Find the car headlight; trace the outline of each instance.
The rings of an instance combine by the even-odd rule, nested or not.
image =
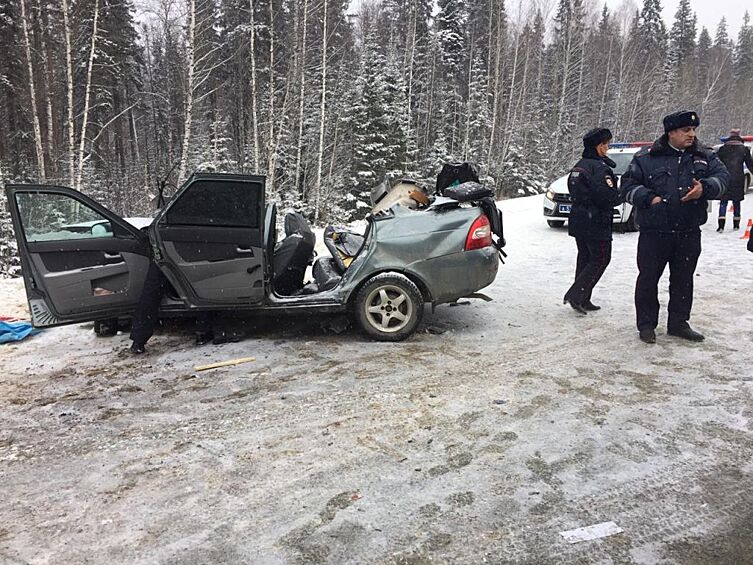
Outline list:
[[[548,189],[545,194],[548,199],[550,200],[554,200],[555,194],[551,189]]]

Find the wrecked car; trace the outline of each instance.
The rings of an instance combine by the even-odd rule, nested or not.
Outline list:
[[[351,313],[368,335],[377,340],[398,341],[410,336],[421,321],[425,302],[434,306],[468,296],[491,284],[497,273],[501,239],[493,239],[492,226],[502,226],[498,210],[484,212],[474,201],[462,202],[463,198],[432,197],[403,182],[397,193],[387,189],[375,199],[394,198],[394,203],[368,215],[365,233],[359,234],[329,226],[323,233],[328,256],[315,257],[315,235],[301,214],[286,214],[284,237],[278,238],[276,205],[265,201],[265,177],[254,175],[196,173],[188,179],[145,229],[138,228],[81,193],[66,187],[24,184],[6,186],[33,326],[37,328],[129,316],[137,306],[151,256],[163,271],[171,287],[163,301],[160,314],[166,316],[207,311],[298,313]]]

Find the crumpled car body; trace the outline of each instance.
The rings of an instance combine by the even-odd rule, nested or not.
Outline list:
[[[368,217],[366,233],[359,235],[360,249],[344,263],[341,257],[314,257],[302,252],[280,255],[281,249],[311,244],[306,225],[278,239],[275,203],[266,203],[264,176],[197,173],[190,177],[145,229],[140,229],[84,195],[67,187],[40,185],[7,185],[6,192],[17,238],[32,321],[36,328],[130,316],[138,304],[150,260],[155,260],[172,287],[162,302],[161,315],[178,315],[207,311],[309,313],[351,312],[369,335],[375,339],[397,341],[410,336],[419,324],[425,303],[442,304],[473,294],[492,283],[498,271],[497,249],[486,243],[485,216],[477,206],[445,200],[416,210],[397,203]],[[287,285],[283,294],[275,286],[282,269],[299,272],[299,282]],[[301,280],[299,269],[308,267],[313,274],[326,272],[327,284]]]

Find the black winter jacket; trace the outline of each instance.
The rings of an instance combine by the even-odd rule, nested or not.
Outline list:
[[[735,201],[740,201],[744,199],[745,189],[745,178],[743,168],[743,164],[747,165],[748,169],[753,172],[753,159],[749,150],[744,144],[740,137],[735,136],[728,139],[722,147],[718,149],[717,154],[728,170],[730,178],[726,193],[724,198]]]
[[[583,157],[571,171],[568,180],[568,190],[573,201],[568,224],[568,232],[572,237],[589,240],[612,240],[613,207],[619,203],[619,194],[617,188],[617,180],[612,170],[615,165],[611,159],[599,157],[594,148],[590,148],[583,151]]]
[[[641,231],[670,233],[696,230],[707,221],[708,200],[723,197],[729,180],[729,175],[726,168],[713,151],[704,147],[697,141],[685,151],[678,151],[670,147],[666,133],[650,147],[642,149],[635,155],[626,172],[621,178],[621,197],[636,208],[636,221]],[[700,198],[686,202],[680,200],[684,189],[691,187],[693,179],[700,180],[704,191]],[[651,201],[656,196],[661,197],[662,201],[651,206]]]

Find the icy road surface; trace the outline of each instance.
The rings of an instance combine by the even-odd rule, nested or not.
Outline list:
[[[703,229],[704,250],[697,273],[693,326],[707,335],[705,343],[694,344],[666,336],[662,326],[655,347],[639,343],[634,325],[633,296],[637,234],[615,234],[613,261],[593,296],[604,309],[581,319],[560,302],[573,273],[575,242],[562,230],[549,229],[541,215],[541,196],[504,202],[509,259],[488,293],[495,301],[439,307],[411,340],[398,344],[370,343],[358,333],[336,337],[309,320],[265,325],[242,343],[193,349],[188,326],[161,332],[151,343],[151,354],[136,359],[122,353],[130,342],[125,335],[99,340],[87,325],[48,330],[18,345],[0,347],[0,562],[5,563],[621,563],[752,563],[753,552],[753,260],[738,232],[714,233],[714,219]],[[574,544],[567,543],[561,532],[612,521],[623,533]],[[24,311],[19,281],[2,281],[2,316]],[[198,373],[194,365],[250,356],[257,362]],[[753,214],[753,195],[744,201],[743,225]],[[667,275],[659,296],[665,308]]]

